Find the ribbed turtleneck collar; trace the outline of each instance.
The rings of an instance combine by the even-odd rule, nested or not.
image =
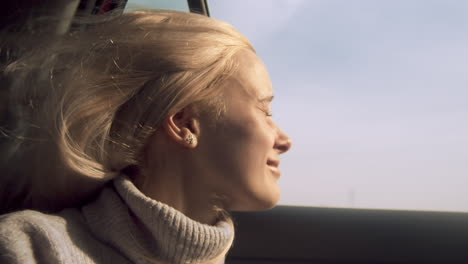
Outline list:
[[[229,246],[233,238],[233,231],[230,224],[221,221],[215,226],[206,225],[191,219],[175,209],[167,205],[147,197],[137,189],[126,176],[121,176],[114,180],[113,186],[106,187],[95,201],[83,207],[83,213],[92,231],[98,238],[113,247],[135,263],[151,263],[157,260],[168,263],[200,263],[211,259],[221,254]]]

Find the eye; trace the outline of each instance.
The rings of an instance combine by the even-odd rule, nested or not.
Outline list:
[[[258,107],[258,109],[264,113],[267,117],[272,117],[273,115],[272,111],[268,108],[264,107]]]
[[[257,108],[261,111],[268,117],[272,117],[273,115],[271,108],[271,102],[263,101],[258,105],[257,104]]]

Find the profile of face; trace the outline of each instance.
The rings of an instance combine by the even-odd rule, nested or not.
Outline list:
[[[228,210],[237,211],[249,211],[269,209],[279,201],[280,195],[278,180],[281,174],[279,166],[281,154],[289,150],[291,146],[291,140],[278,126],[273,120],[271,112],[271,105],[273,97],[272,84],[268,73],[262,61],[251,50],[243,50],[234,55],[239,67],[234,75],[223,84],[226,107],[226,112],[215,126],[210,125],[209,117],[199,119],[201,129],[196,158],[201,170],[207,173],[201,177],[212,192],[220,196],[226,198]]]
[[[161,127],[166,133],[155,133],[151,139],[146,153],[143,177],[137,177],[136,184],[146,195],[175,207],[193,218],[209,222],[203,212],[212,211],[213,204],[231,211],[252,211],[268,209],[276,205],[280,197],[278,181],[281,175],[279,166],[280,162],[279,156],[291,148],[291,140],[272,119],[271,110],[273,91],[269,75],[263,63],[252,51],[245,49],[237,53],[233,58],[238,65],[236,71],[221,84],[222,93],[225,110],[219,119],[214,118],[212,112],[196,110],[196,107],[187,107],[167,118]],[[159,161],[163,155],[165,157],[164,162]]]

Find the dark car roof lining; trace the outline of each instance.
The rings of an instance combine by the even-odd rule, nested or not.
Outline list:
[[[117,9],[122,9],[127,5],[127,0],[73,0],[69,1],[57,0],[42,0],[39,5],[37,0],[18,0],[14,1],[6,1],[1,4],[0,13],[0,30],[12,25],[24,25],[34,17],[46,15],[47,16],[53,16],[67,18],[73,17],[73,14],[86,15],[102,14]],[[209,16],[209,12],[208,5],[206,0],[187,0],[188,5],[190,12],[197,13]],[[66,15],[71,12],[71,16]]]

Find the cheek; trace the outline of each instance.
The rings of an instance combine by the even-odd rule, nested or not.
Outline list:
[[[246,162],[250,163],[248,159],[253,159],[252,161],[261,159],[265,159],[269,152],[273,149],[274,139],[273,134],[268,124],[263,120],[253,120],[249,122],[243,122],[239,124],[231,129],[233,141],[235,142],[235,148],[238,153],[247,160]]]
[[[265,180],[264,178],[267,171],[267,159],[271,151],[273,150],[274,138],[271,128],[263,119],[262,122],[256,121],[243,123],[236,127],[232,127],[229,134],[232,139],[232,144],[230,144],[228,151],[227,160],[225,165],[231,168],[232,174],[228,173],[232,180],[236,180],[239,188],[255,189],[261,187]]]

